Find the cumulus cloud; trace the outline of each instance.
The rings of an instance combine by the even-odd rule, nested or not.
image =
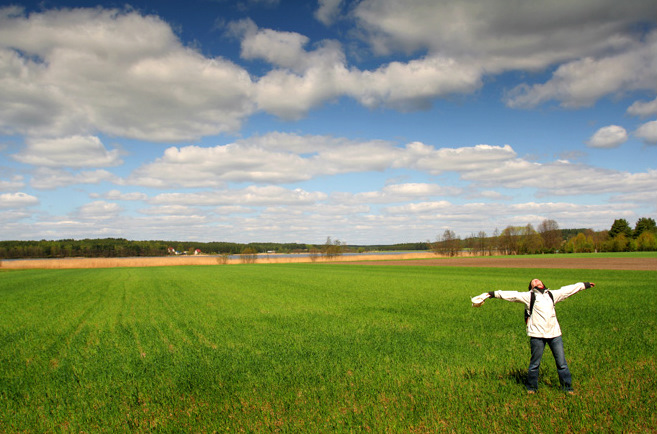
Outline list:
[[[38,189],[47,190],[79,184],[97,184],[104,181],[116,183],[122,182],[119,177],[105,170],[72,172],[67,170],[47,168],[44,167],[36,170],[31,180],[31,186]]]
[[[77,136],[49,139],[26,139],[26,148],[12,157],[18,161],[36,166],[55,167],[108,167],[122,164],[118,150],[107,150],[98,137],[92,136]]]
[[[405,183],[403,184],[393,184],[387,185],[378,191],[373,191],[357,193],[350,193],[338,192],[331,194],[331,199],[337,203],[346,204],[384,204],[409,201],[439,196],[455,196],[464,192],[461,188],[441,186],[437,184],[419,183]]]
[[[589,139],[587,143],[589,147],[598,148],[603,148],[607,149],[611,148],[615,148],[627,141],[628,137],[627,131],[623,127],[615,125],[611,125],[606,127],[601,128],[593,134],[593,136]]]
[[[127,193],[123,193],[118,190],[111,190],[103,194],[91,194],[90,196],[94,198],[103,198],[109,200],[135,201],[143,201],[149,198],[145,193],[135,192]]]
[[[62,9],[24,15],[18,8],[0,9],[0,68],[5,72],[0,87],[0,131],[11,134],[24,134],[38,136],[69,136],[98,130],[113,135],[139,139],[165,141],[186,140],[238,129],[245,117],[251,115],[255,107],[250,99],[252,82],[246,70],[222,58],[208,58],[182,45],[168,24],[153,16],[144,16],[132,11],[96,9]]]
[[[189,193],[164,193],[151,198],[149,202],[154,205],[178,205],[201,206],[255,206],[288,205],[292,206],[313,204],[318,201],[325,200],[327,195],[321,192],[308,192],[302,189],[288,189],[276,186],[250,186],[243,189],[228,189],[209,192]]]
[[[657,115],[657,98],[649,102],[643,101],[638,101],[634,103],[628,108],[627,112],[632,115],[644,117],[648,116]]]
[[[195,187],[221,187],[228,182],[285,183],[304,181],[323,175],[333,175],[343,173],[383,170],[391,166],[401,151],[390,144],[382,141],[358,142],[324,136],[300,136],[293,134],[276,133],[262,137],[255,137],[253,142],[247,139],[225,145],[210,147],[193,146],[168,148],[161,158],[136,170],[129,178],[129,182],[133,184],[162,188],[172,186]]]
[[[372,69],[361,69],[349,64],[341,43],[335,40],[312,41],[303,34],[260,28],[250,19],[229,23],[228,31],[240,41],[243,60],[262,60],[273,67],[252,78],[247,69],[221,57],[208,57],[182,44],[169,24],[154,16],[149,16],[127,9],[58,9],[27,15],[18,7],[3,8],[0,13],[0,66],[5,74],[0,86],[0,132],[45,137],[87,137],[97,133],[153,141],[181,141],[238,130],[247,118],[261,110],[291,121],[305,116],[310,109],[347,95],[369,108],[386,107],[404,111],[428,108],[436,98],[474,92],[482,86],[485,75],[514,70],[537,70],[561,63],[551,80],[542,84],[519,86],[507,95],[507,103],[513,107],[530,107],[554,99],[566,106],[590,105],[604,95],[641,89],[655,90],[655,43],[657,32],[642,36],[631,24],[653,13],[648,1],[628,0],[621,6],[609,0],[595,0],[591,2],[527,2],[520,4],[512,0],[459,2],[368,0],[356,4],[350,11],[356,27],[351,34],[362,34],[375,53],[421,52],[421,57],[375,65]],[[341,0],[321,0],[315,16],[326,24],[332,21],[342,6]]]
[[[648,1],[632,0],[620,5],[612,0],[597,0],[583,3],[564,0],[549,2],[519,2],[512,0],[474,0],[466,2],[458,1],[409,0],[404,2],[393,0],[366,0],[359,3],[352,14],[365,32],[366,39],[377,52],[386,54],[399,50],[410,52],[422,50],[460,59],[476,56],[487,71],[519,69],[541,69],[553,63],[594,54],[624,46],[632,40],[633,22],[641,21],[654,12]]]
[[[343,0],[318,0],[319,7],[315,12],[315,18],[319,21],[328,26],[332,24],[336,20],[340,13],[343,2]]]
[[[293,32],[276,31],[269,29],[259,29],[251,19],[246,19],[229,24],[229,30],[241,39],[241,57],[245,59],[262,59],[273,65],[294,70],[298,72],[307,69],[310,65],[308,61],[312,54],[308,54],[304,49],[310,39],[303,35]]]
[[[174,186],[191,187],[222,187],[228,182],[249,182],[278,184],[305,181],[321,176],[386,170],[392,168],[406,168],[419,170],[436,175],[447,171],[465,173],[472,171],[486,171],[516,158],[516,153],[509,145],[501,146],[482,145],[458,148],[438,148],[418,142],[413,142],[402,147],[383,141],[354,141],[326,136],[301,136],[294,134],[274,133],[269,135],[240,140],[234,143],[212,147],[189,146],[180,148],[174,147],[167,149],[162,157],[135,170],[126,181],[131,184],[162,188]]]
[[[118,204],[102,201],[94,201],[78,208],[77,213],[78,216],[83,219],[92,219],[103,220],[116,218],[116,216],[123,210]]]
[[[657,121],[651,121],[642,125],[636,130],[634,134],[644,140],[648,144],[657,144]]]
[[[657,91],[657,31],[653,31],[644,41],[635,42],[624,51],[599,57],[589,56],[563,64],[557,68],[551,79],[545,83],[532,85],[522,84],[510,91],[506,97],[506,102],[510,107],[521,108],[533,107],[539,104],[552,100],[560,101],[562,106],[576,108],[586,106],[590,106],[602,97],[606,95],[638,90]]]
[[[224,188],[229,182],[253,182],[261,185],[300,182],[323,176],[395,169],[412,169],[432,175],[454,173],[463,181],[471,182],[471,188],[534,188],[542,195],[598,194],[647,189],[655,180],[653,171],[635,174],[573,163],[563,160],[541,163],[519,157],[511,146],[480,145],[457,148],[441,148],[414,141],[401,147],[385,141],[358,142],[324,136],[301,136],[293,134],[276,133],[242,140],[230,144],[206,148],[198,146],[168,149],[162,157],[137,169],[123,183],[162,188],[174,186],[189,188],[207,187]],[[360,200],[372,203],[389,203],[404,197],[409,198],[425,195],[451,195],[461,193],[462,189],[418,183],[389,185],[379,192],[364,192],[356,196],[342,195],[343,200]],[[622,131],[608,131],[606,135],[604,129],[591,142],[599,146],[622,142]]]
[[[20,208],[37,205],[39,201],[37,197],[25,193],[19,192],[17,193],[8,193],[0,194],[0,208]]]
[[[260,78],[255,85],[255,99],[259,108],[286,119],[297,119],[305,115],[311,108],[343,95],[350,96],[369,108],[388,107],[403,110],[415,110],[429,107],[432,99],[456,93],[468,93],[480,88],[482,69],[471,62],[458,62],[454,59],[441,56],[428,56],[406,62],[391,62],[371,71],[348,67],[344,52],[338,41],[326,40],[319,42],[314,50],[305,50],[308,38],[297,33],[260,29],[249,19],[230,24],[231,32],[241,38],[242,56],[247,59],[261,59],[277,67]]]
[[[475,186],[500,188],[519,189],[527,188],[535,189],[538,197],[552,196],[587,195],[598,195],[614,193],[651,192],[657,184],[657,171],[651,170],[644,172],[632,173],[580,164],[559,160],[546,163],[531,162],[517,157],[483,169],[460,173],[461,179],[473,182]]]
[[[196,215],[200,214],[198,209],[192,207],[181,205],[165,205],[161,206],[157,206],[145,208],[138,211],[142,214],[160,216],[172,215],[177,216],[189,216]]]
[[[478,171],[484,172],[501,164],[515,159],[516,154],[512,147],[508,145],[501,146],[479,145],[472,147],[450,148],[437,148],[417,142],[406,145],[408,161],[405,161],[405,165],[433,174],[437,174],[447,171],[465,172]]]
[[[20,188],[24,187],[25,183],[24,184],[23,176],[19,175],[16,175],[7,180],[0,179],[0,190],[5,191],[12,190],[16,190]]]

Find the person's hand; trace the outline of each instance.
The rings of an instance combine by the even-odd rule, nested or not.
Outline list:
[[[479,307],[483,305],[486,300],[490,297],[490,293],[483,293],[478,296],[471,298],[472,306],[473,307]]]
[[[591,287],[595,287],[595,284],[592,282],[585,282],[584,285],[585,283],[585,288],[587,289]]]

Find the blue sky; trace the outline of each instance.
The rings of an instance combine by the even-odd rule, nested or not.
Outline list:
[[[121,238],[245,242],[257,241],[323,243],[328,236],[354,245],[434,240],[448,228],[461,237],[554,219],[563,228],[609,229],[617,217],[630,221],[657,216],[657,21],[654,0],[519,1],[513,0],[375,0],[349,1],[222,0],[106,2],[47,1],[0,3],[0,239]]]

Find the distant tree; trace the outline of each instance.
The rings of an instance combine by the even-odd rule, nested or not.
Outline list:
[[[229,253],[222,253],[218,256],[217,257],[217,263],[220,264],[224,265],[227,264],[229,259],[230,255]]]
[[[569,253],[589,253],[594,251],[594,245],[592,236],[584,233],[580,232],[577,236],[570,238],[566,244],[566,251]]]
[[[642,234],[647,231],[648,232],[657,233],[657,225],[654,219],[642,217],[636,223],[634,231],[633,236],[636,239]]]
[[[325,256],[329,259],[333,259],[338,256],[342,255],[343,248],[343,244],[337,239],[333,241],[329,235],[324,246],[324,252]]]
[[[554,252],[560,249],[563,242],[563,239],[559,227],[558,223],[554,220],[548,219],[544,219],[538,227],[538,231],[543,241],[543,245],[546,251]]]
[[[478,246],[478,251],[481,256],[485,256],[488,247],[489,241],[488,239],[485,231],[480,231],[478,234],[477,238]]]
[[[498,228],[495,228],[495,229],[492,235],[488,241],[488,246],[487,244],[488,251],[488,255],[492,257],[494,253],[499,251],[501,250],[500,243],[500,232]]]
[[[311,262],[316,262],[320,255],[320,250],[313,246],[309,248],[309,255]]]
[[[499,236],[499,243],[500,249],[504,254],[509,255],[514,255],[519,253],[520,237],[522,233],[524,228],[522,227],[507,226],[502,232]]]
[[[521,232],[521,236],[519,246],[519,252],[525,254],[533,254],[538,253],[542,250],[543,246],[543,241],[541,237],[535,230],[531,224],[529,224],[523,228]]]
[[[657,238],[652,231],[643,231],[636,240],[636,249],[640,251],[657,251]]]
[[[623,233],[618,233],[617,235],[609,240],[609,251],[618,252],[622,252],[629,251],[630,247],[629,238]]]
[[[610,239],[608,230],[604,230],[600,231],[594,232],[592,236],[594,245],[594,251],[599,252],[609,250],[605,247],[607,244],[609,239]]]
[[[461,241],[452,230],[446,229],[442,235],[437,236],[435,243],[432,243],[432,250],[437,254],[442,254],[448,256],[456,256],[460,251],[461,245]]]
[[[609,231],[609,237],[613,239],[618,235],[621,234],[628,238],[632,236],[632,230],[627,220],[623,219],[615,219]]]
[[[252,264],[256,262],[257,258],[257,253],[255,249],[251,247],[245,247],[240,254],[240,259],[242,263],[247,264]]]
[[[482,256],[486,254],[486,241],[487,243],[486,234],[484,231],[481,231],[477,234],[472,234],[464,240],[464,244],[465,248],[469,249],[471,254],[474,256],[478,255],[482,255]]]

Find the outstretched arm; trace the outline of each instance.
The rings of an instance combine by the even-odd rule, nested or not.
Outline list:
[[[527,291],[526,292],[510,291],[495,291],[491,293],[493,297],[496,298],[512,302],[523,303],[529,305],[531,298],[531,293]]]
[[[565,286],[557,290],[549,290],[553,294],[555,303],[562,301],[567,298],[582,290],[590,288],[595,286],[595,284],[591,282],[581,282],[571,285]]]
[[[482,305],[489,298],[496,298],[508,301],[515,302],[523,303],[528,305],[530,301],[530,292],[504,291],[489,291],[481,294],[471,299],[473,307],[478,307]]]

